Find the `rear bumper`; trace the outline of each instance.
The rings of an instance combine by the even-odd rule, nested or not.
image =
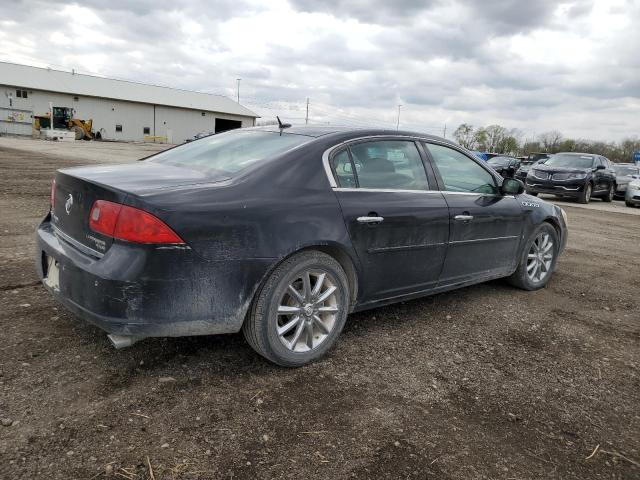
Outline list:
[[[79,317],[111,334],[144,337],[202,335],[239,332],[256,288],[272,263],[272,259],[261,259],[220,262],[208,262],[200,257],[188,247],[138,245],[115,243],[102,258],[95,258],[81,252],[55,234],[47,217],[37,229],[36,270],[46,289],[66,308]],[[47,281],[48,257],[57,263],[58,282]]]

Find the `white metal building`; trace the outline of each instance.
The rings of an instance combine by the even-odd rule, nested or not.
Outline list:
[[[104,140],[142,141],[151,137],[165,137],[168,143],[179,143],[201,131],[219,132],[233,128],[253,126],[258,115],[234,101],[224,96],[190,91],[43,68],[0,62],[0,133],[32,135],[33,115],[42,115],[48,113],[50,101],[56,107],[70,107],[74,109],[74,117],[84,120],[93,119],[93,131],[99,132]]]

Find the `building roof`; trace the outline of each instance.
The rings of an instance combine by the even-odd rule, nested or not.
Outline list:
[[[238,103],[225,96],[165,87],[71,72],[23,65],[4,62],[0,62],[0,83],[34,90],[41,90],[76,95],[106,98],[151,104],[231,114],[258,118],[257,114]]]

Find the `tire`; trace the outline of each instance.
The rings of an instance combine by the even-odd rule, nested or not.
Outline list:
[[[612,202],[615,194],[615,185],[611,184],[607,193],[602,197],[602,201],[607,203]]]
[[[71,129],[74,131],[76,140],[81,140],[84,138],[85,134],[84,130],[80,127],[76,125]]]
[[[625,201],[625,205],[628,207],[632,207],[631,208],[635,207],[635,204],[631,202],[627,201]]]
[[[542,288],[547,284],[553,273],[557,260],[559,244],[559,240],[557,232],[553,226],[545,222],[539,226],[528,239],[523,250],[520,255],[518,266],[516,270],[507,280],[513,286],[526,290],[536,290]],[[545,264],[545,269],[540,270],[541,276],[538,280],[535,276],[536,269],[531,270],[531,263],[536,261],[528,257],[534,252],[538,252],[542,254],[544,259],[546,256],[546,246],[541,250],[533,246],[536,241],[538,246],[542,245],[541,239],[544,239],[545,234],[552,244],[548,251],[552,256]]]
[[[258,291],[243,326],[243,332],[247,341],[255,351],[275,364],[285,367],[298,367],[318,360],[332,347],[345,324],[350,303],[349,284],[348,279],[341,265],[329,255],[316,251],[307,251],[295,255],[282,262],[270,275]],[[320,297],[332,290],[330,297],[315,305],[310,299]],[[309,281],[305,290],[303,277],[308,274]],[[316,290],[321,279],[320,289]],[[296,290],[297,296],[291,289]]]
[[[538,193],[534,192],[526,191],[526,194],[536,197],[538,196]]]
[[[591,183],[587,183],[584,188],[579,197],[578,198],[578,203],[584,204],[588,204],[591,198],[592,191],[592,187]]]

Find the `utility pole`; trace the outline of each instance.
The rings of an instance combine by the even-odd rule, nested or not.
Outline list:
[[[444,138],[446,139],[446,128],[447,130],[446,124],[444,124],[443,137]]]
[[[306,111],[305,124],[308,124],[309,114],[309,97],[307,97],[306,102]]]
[[[402,104],[399,104],[398,107],[397,123],[397,127],[396,129],[398,132],[399,128],[400,117],[400,113],[402,105]]]
[[[239,78],[238,78],[236,79],[237,83],[237,102],[240,103],[240,81],[243,79]]]

